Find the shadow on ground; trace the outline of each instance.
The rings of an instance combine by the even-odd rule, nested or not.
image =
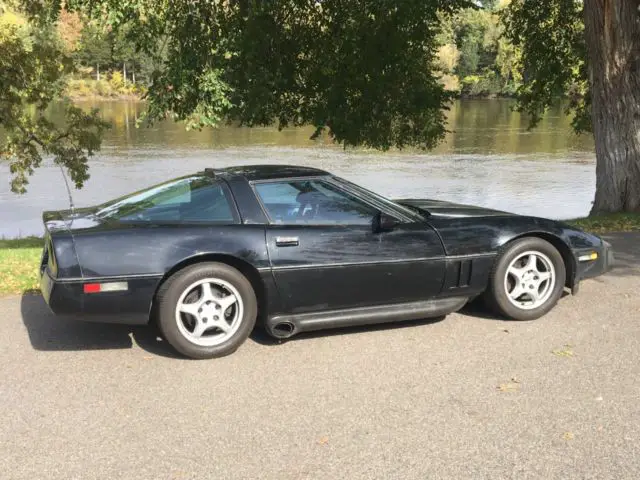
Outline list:
[[[35,350],[50,351],[105,350],[116,349],[127,349],[132,348],[134,343],[150,353],[173,358],[182,358],[176,353],[161,338],[155,326],[132,326],[116,324],[94,323],[54,315],[49,309],[41,295],[24,294],[21,299],[21,313],[23,322],[27,330],[31,344]]]
[[[150,353],[171,358],[182,358],[161,338],[156,326],[132,326],[116,324],[92,323],[54,315],[39,294],[27,293],[22,296],[21,303],[22,320],[27,329],[30,341],[34,349],[45,351],[62,351],[128,349],[133,347],[134,342],[141,348]],[[607,275],[624,276],[640,275],[640,232],[603,235],[613,246],[616,260],[615,268]],[[446,317],[327,330],[299,334],[285,341],[303,341],[307,339],[337,335],[345,335],[382,330],[424,326],[441,321]],[[464,315],[496,321],[509,321],[495,315],[479,301],[473,301],[457,313]],[[251,339],[261,345],[277,345],[283,342],[267,335],[263,328],[257,327],[251,335]]]
[[[481,298],[480,298],[464,305],[460,310],[455,313],[462,315],[487,320],[509,322],[510,320],[505,317],[500,316],[495,313],[488,307],[486,305]]]
[[[462,315],[487,320],[509,322],[520,322],[522,321],[515,320],[499,315],[489,308],[484,302],[480,296],[479,298],[465,305],[458,311],[455,313]],[[565,289],[562,294],[561,299],[571,295],[569,291]]]
[[[161,337],[155,325],[143,326],[135,326],[105,323],[94,323],[63,316],[54,315],[49,309],[41,295],[24,294],[21,299],[21,315],[29,336],[30,343],[34,349],[42,351],[68,351],[130,349],[135,344],[150,353],[171,358],[184,358],[173,350]],[[446,317],[366,326],[352,327],[299,334],[285,341],[302,341],[313,338],[337,335],[345,335],[366,332],[426,325],[441,321]],[[268,335],[262,327],[256,327],[250,336],[251,340],[262,345],[275,346],[284,342]]]
[[[607,274],[617,276],[640,275],[640,232],[628,232],[626,233],[614,233],[602,235],[603,238],[612,244],[615,260],[613,269]]]

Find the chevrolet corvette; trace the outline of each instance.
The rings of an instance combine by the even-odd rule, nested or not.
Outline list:
[[[156,323],[163,337],[176,351],[189,358],[215,358],[237,351],[258,323],[274,338],[284,339],[305,331],[445,316],[479,297],[500,317],[514,320],[534,320],[546,314],[557,304],[565,289],[576,295],[581,281],[607,272],[613,265],[613,249],[605,240],[559,221],[434,200],[390,199],[323,170],[297,166],[255,165],[205,170],[171,180],[92,207],[42,212],[45,234],[40,273],[41,292],[53,313],[90,321],[136,324]]]

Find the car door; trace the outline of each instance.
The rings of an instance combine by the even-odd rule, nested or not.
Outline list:
[[[380,211],[378,207],[328,179],[318,178],[304,178],[273,181],[257,182],[253,185],[257,195],[270,219],[270,223],[266,228],[266,242],[274,279],[285,306],[292,313],[359,307],[423,300],[437,295],[442,287],[445,270],[444,249],[436,232],[426,223],[397,218],[398,223],[392,230],[378,233],[372,230],[372,219]]]

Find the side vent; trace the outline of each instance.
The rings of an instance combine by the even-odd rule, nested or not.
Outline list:
[[[469,286],[471,282],[472,266],[473,265],[472,260],[466,260],[458,262],[458,273],[457,288]]]
[[[443,287],[443,292],[449,292],[453,294],[471,293],[480,292],[486,289],[490,271],[495,260],[495,256],[483,255],[481,256],[466,258],[456,258],[447,260],[445,279]]]
[[[448,262],[444,290],[454,290],[471,287],[472,282],[473,266],[474,260],[472,259],[466,259],[462,260],[453,260]]]

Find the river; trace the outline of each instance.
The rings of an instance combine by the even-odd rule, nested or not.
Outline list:
[[[311,129],[242,128],[228,127],[199,131],[186,131],[183,125],[165,121],[150,127],[136,128],[135,123],[145,106],[141,103],[117,101],[82,104],[88,107],[97,105],[114,126],[107,133],[101,150],[90,161],[90,178],[83,189],[72,191],[76,206],[91,205],[161,181],[207,167],[259,163],[308,165],[328,170],[388,196],[433,198],[480,205],[518,213],[564,219],[588,215],[595,188],[595,158],[593,142],[589,136],[577,136],[571,131],[570,120],[559,108],[548,113],[536,129],[528,131],[526,118],[512,110],[513,102],[509,100],[460,100],[453,104],[447,113],[449,133],[443,143],[429,153],[410,151],[382,153],[363,149],[345,150],[324,139],[309,141]],[[11,194],[9,183],[10,175],[7,163],[0,164],[0,238],[42,234],[41,212],[45,210],[68,208],[68,198],[60,171],[49,160],[32,176],[26,195]],[[54,108],[52,118],[58,114]]]

